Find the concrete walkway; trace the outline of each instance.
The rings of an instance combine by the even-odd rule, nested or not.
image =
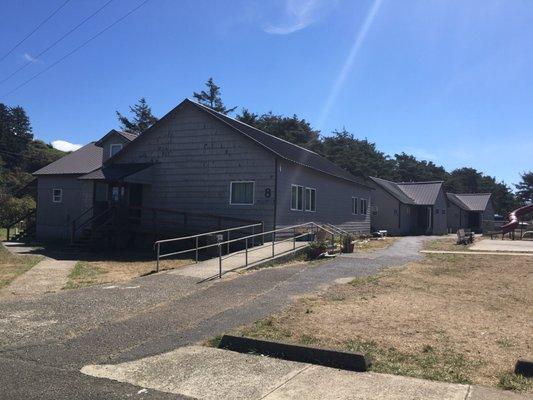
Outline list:
[[[130,362],[113,365],[88,365],[80,369],[82,373],[99,378],[105,378],[163,392],[207,400],[259,400],[300,399],[405,400],[516,400],[529,398],[511,393],[467,385],[431,381],[407,377],[374,373],[360,373],[248,354],[243,354],[220,349],[197,346],[186,346],[170,352]]]
[[[479,241],[475,242],[470,248],[470,250],[477,251],[491,251],[514,252],[529,252],[533,253],[533,241],[529,240],[493,240],[486,239]]]
[[[64,261],[46,257],[32,268],[12,281],[8,286],[0,290],[0,296],[23,296],[28,297],[39,296],[48,293],[60,291],[64,287],[68,280],[68,276],[77,262],[72,260]],[[6,242],[4,244],[8,251],[21,256],[29,254],[35,254],[36,248],[22,245],[18,243]]]
[[[308,242],[298,242],[286,241],[274,243],[274,250],[272,246],[272,242],[268,242],[260,246],[254,247],[248,250],[248,266],[256,265],[264,260],[267,261],[272,260],[273,251],[274,251],[274,259],[278,257],[283,256],[293,251],[297,251],[307,246]],[[217,257],[198,263],[173,270],[168,274],[173,274],[198,278],[205,280],[218,276],[220,268],[219,258]],[[225,274],[246,267],[246,251],[243,250],[222,256],[222,273]]]
[[[527,256],[532,257],[533,253],[527,253],[505,252],[496,252],[474,251],[457,251],[435,250],[421,250],[420,253],[427,254],[449,254],[472,255],[486,255],[509,256]]]

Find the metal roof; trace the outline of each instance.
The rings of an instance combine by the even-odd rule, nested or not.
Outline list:
[[[491,197],[491,193],[481,193],[461,194],[447,193],[448,200],[455,204],[459,207],[467,211],[484,211],[486,208]]]
[[[103,143],[109,136],[114,135],[118,135],[123,137],[129,141],[132,141],[138,137],[138,135],[136,134],[120,131],[113,129],[112,129],[105,135],[102,138],[95,142],[96,146],[101,146]]]
[[[370,177],[370,179],[402,203],[416,205],[433,205],[436,201],[443,184],[443,181],[413,182],[402,182],[398,183],[375,177]]]
[[[73,152],[68,154],[33,173],[33,175],[55,175],[78,174],[85,174],[101,167],[102,163],[103,148],[96,146],[94,142],[88,144]]]
[[[145,169],[154,164],[151,163],[130,163],[126,164],[114,164],[100,168],[87,174],[80,177],[79,179],[88,180],[117,180],[121,179]]]

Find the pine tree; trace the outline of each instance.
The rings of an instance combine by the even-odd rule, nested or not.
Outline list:
[[[139,135],[141,134],[153,125],[158,120],[152,113],[151,109],[148,105],[145,98],[143,97],[139,99],[137,104],[129,107],[130,111],[133,115],[133,118],[131,120],[117,111],[116,112],[118,118],[121,124],[121,130],[131,133]]]
[[[199,103],[204,105],[216,111],[224,114],[228,114],[234,111],[238,107],[226,108],[221,98],[221,94],[220,87],[214,83],[213,78],[209,78],[205,84],[207,87],[207,91],[203,90],[200,92],[193,92],[193,96]]]
[[[528,172],[524,172],[521,176],[521,182],[515,185],[517,191],[516,193],[519,200],[525,203],[533,203],[533,170]]]

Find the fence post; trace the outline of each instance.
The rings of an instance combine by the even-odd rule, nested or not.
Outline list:
[[[275,243],[275,232],[273,232],[272,235],[272,258],[276,257],[275,256],[275,247],[274,249]]]
[[[199,238],[197,235],[196,238],[195,242],[196,242],[195,259],[196,263],[198,263],[198,252],[199,242]]]
[[[219,259],[219,279],[221,279],[222,275],[222,247],[219,241],[218,245]]]
[[[156,272],[159,272],[159,267],[160,251],[160,243],[157,243],[156,246],[157,257],[156,266]]]
[[[229,244],[230,238],[230,232],[228,229],[227,236],[227,242],[228,240],[227,247],[227,254],[231,253],[230,252],[230,242]]]
[[[6,241],[9,241],[10,235],[10,227],[8,227],[7,230],[6,237]]]
[[[293,250],[297,249],[296,248],[296,228],[293,228]]]
[[[255,245],[255,227],[253,224],[252,229],[252,247],[256,246]]]
[[[248,264],[248,239],[246,236],[245,241],[245,265],[247,268]]]

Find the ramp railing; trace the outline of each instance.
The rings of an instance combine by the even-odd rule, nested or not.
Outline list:
[[[305,223],[252,234],[232,239],[228,237],[225,241],[223,237],[223,232],[241,230],[263,224],[257,224],[244,226],[218,231],[209,232],[197,235],[161,240],[155,242],[154,247],[156,254],[156,271],[159,271],[159,264],[161,259],[169,257],[188,253],[195,252],[195,261],[198,262],[198,251],[210,248],[217,248],[218,254],[219,271],[218,275],[221,279],[222,273],[223,260],[227,259],[236,255],[245,255],[245,260],[244,267],[248,267],[249,263],[248,257],[249,252],[265,248],[265,237],[270,237],[271,241],[271,255],[260,260],[271,259],[276,256],[275,245],[292,241],[293,245],[291,249],[296,250],[296,241],[304,237],[310,237],[320,231],[330,236],[332,247],[335,241],[335,232],[324,227],[314,222]],[[195,246],[187,249],[166,253],[161,253],[161,245],[168,243],[177,243],[177,242],[191,239],[195,240]],[[216,236],[216,243],[209,244],[200,246],[198,241],[201,236]],[[230,253],[230,245],[240,243],[244,244],[244,249]],[[289,237],[276,241],[276,236],[282,234]],[[255,247],[256,238],[260,238],[261,247]],[[223,248],[227,248],[227,252],[226,257],[223,257]],[[305,247],[310,246],[310,240],[300,247]]]

